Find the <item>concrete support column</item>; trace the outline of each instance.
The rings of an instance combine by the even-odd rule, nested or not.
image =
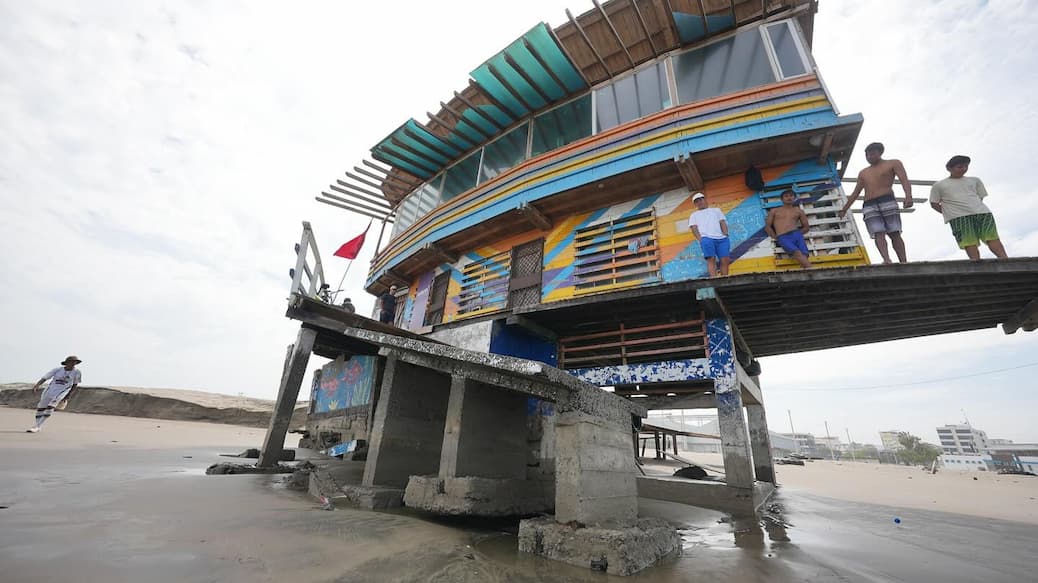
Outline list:
[[[747,404],[746,407],[750,441],[753,459],[754,469],[757,481],[775,483],[775,474],[769,433],[764,406],[759,404]]]
[[[735,355],[735,349],[730,326],[725,319],[713,318],[707,320],[706,325],[710,359],[710,371],[713,378],[726,480],[728,486],[737,488],[752,489],[754,485],[754,475],[747,427],[743,414],[743,405]]]
[[[635,476],[636,470],[630,450],[630,425],[623,426],[615,422],[575,411],[558,414],[556,421],[556,521],[565,524],[573,522],[585,525],[596,524],[611,521],[632,520],[637,518],[637,486]]]
[[[282,453],[285,439],[298,398],[301,385],[306,372],[310,355],[317,337],[317,331],[309,328],[301,327],[295,344],[290,347],[287,354],[277,398],[257,465],[261,467],[272,467],[278,463]]]
[[[437,474],[439,468],[450,389],[450,377],[435,370],[412,365],[399,360],[393,353],[387,358],[379,399],[376,408],[362,484],[366,486],[385,486],[404,488],[410,475]]]
[[[526,433],[526,395],[516,392],[493,387],[456,375],[452,375],[439,467],[439,478],[475,476],[487,478],[511,478],[522,479],[526,477]]]

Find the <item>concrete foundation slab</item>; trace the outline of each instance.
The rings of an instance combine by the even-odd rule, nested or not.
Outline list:
[[[638,497],[668,501],[729,512],[737,516],[748,516],[753,514],[764,504],[774,491],[774,485],[766,482],[757,482],[752,489],[731,487],[722,482],[665,477],[648,477],[638,476],[637,481]]]
[[[554,504],[554,483],[550,481],[540,481],[521,479],[501,479],[474,477],[441,478],[437,476],[412,476],[409,480],[403,500],[408,507],[443,515],[462,515],[487,517],[528,516],[552,511]]]
[[[666,556],[680,549],[681,539],[675,528],[662,519],[646,518],[592,527],[580,527],[557,523],[553,517],[547,516],[520,521],[519,534],[519,547],[521,551],[611,574],[624,576],[636,573],[654,564]]]
[[[363,509],[376,510],[402,507],[403,503],[404,490],[398,488],[374,486],[352,485],[346,485],[341,488],[340,494],[330,497],[335,502],[345,502]]]

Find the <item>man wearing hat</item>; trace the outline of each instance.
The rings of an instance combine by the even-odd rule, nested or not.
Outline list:
[[[729,275],[730,255],[730,241],[728,237],[728,225],[723,211],[715,207],[709,207],[704,193],[695,193],[692,198],[692,202],[698,210],[692,212],[688,221],[688,225],[693,234],[700,242],[703,255],[707,265],[709,277],[716,277],[720,270],[720,275],[725,276]]]
[[[61,362],[62,367],[55,368],[45,374],[33,387],[33,391],[38,390],[50,378],[49,386],[44,390],[37,407],[35,425],[27,430],[30,434],[39,432],[43,424],[50,416],[58,405],[69,398],[82,380],[81,372],[74,367],[82,362],[77,356],[71,355]]]
[[[988,195],[980,178],[964,176],[972,159],[963,155],[955,155],[945,164],[950,176],[937,182],[932,186],[929,200],[932,208],[942,214],[960,248],[964,250],[971,261],[980,259],[979,244],[982,240],[997,258],[1006,258],[1007,254],[998,234],[995,221],[989,209],[981,200]]]

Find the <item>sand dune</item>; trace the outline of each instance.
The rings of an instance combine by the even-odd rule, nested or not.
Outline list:
[[[66,410],[70,412],[191,421],[205,421],[264,428],[268,425],[274,402],[261,399],[188,390],[132,387],[110,387],[82,386],[70,401]],[[31,392],[32,385],[27,383],[0,384],[0,405],[22,408],[35,408],[40,394]],[[306,402],[297,405],[292,425],[296,427],[303,425],[307,408]]]

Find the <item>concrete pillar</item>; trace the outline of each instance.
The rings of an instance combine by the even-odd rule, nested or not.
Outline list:
[[[712,318],[706,321],[707,336],[710,358],[710,373],[714,381],[714,390],[716,399],[721,441],[727,484],[732,487],[751,489],[754,484],[754,475],[746,423],[743,414],[743,404],[736,366],[735,349],[730,326],[726,319]]]
[[[410,476],[436,474],[439,468],[450,389],[450,377],[437,371],[405,363],[391,354],[386,360],[379,400],[376,406],[368,454],[362,482],[363,486],[384,486],[404,488]]]
[[[455,374],[451,380],[450,394],[439,464],[439,478],[474,476],[489,478],[509,478],[524,479],[526,475],[527,439],[526,412],[527,397],[523,394],[482,384]]]
[[[722,383],[715,379],[715,392],[717,400],[719,427],[726,478],[728,486],[748,489],[753,487],[754,477],[747,427],[743,414],[743,403],[738,385],[731,387],[724,387]]]
[[[757,481],[775,483],[774,464],[771,449],[770,439],[764,406],[757,404],[747,404],[746,407],[750,441],[753,459],[754,469]]]
[[[294,345],[290,347],[287,354],[277,398],[257,465],[261,467],[273,467],[279,460],[283,450],[284,442],[298,398],[300,389],[317,335],[317,330],[301,327]]]
[[[637,499],[636,468],[630,450],[630,427],[580,412],[570,411],[557,414],[555,431],[556,441],[556,521],[563,524],[573,522],[586,525],[637,518]]]

